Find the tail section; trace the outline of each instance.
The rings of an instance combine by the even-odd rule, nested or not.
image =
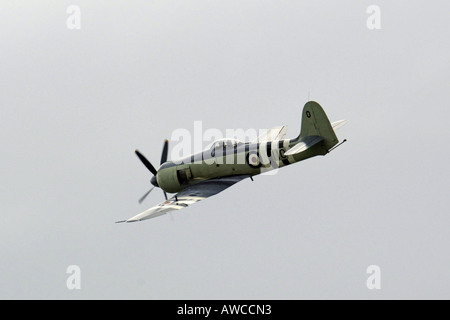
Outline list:
[[[326,114],[322,108],[318,103],[313,101],[308,101],[305,105],[303,109],[302,116],[301,131],[297,141],[301,141],[308,137],[313,136],[317,136],[323,138],[322,142],[324,150],[328,150],[335,146],[339,141],[329,120]]]

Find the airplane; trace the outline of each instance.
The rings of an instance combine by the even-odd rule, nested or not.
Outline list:
[[[116,223],[143,221],[163,215],[174,210],[178,210],[217,194],[237,183],[247,178],[253,180],[253,176],[305,160],[312,157],[320,155],[324,156],[348,140],[344,139],[340,143],[334,131],[345,124],[347,120],[341,120],[331,123],[322,107],[316,101],[308,101],[303,107],[300,134],[294,139],[285,139],[287,127],[283,126],[275,127],[269,130],[265,134],[250,142],[243,142],[236,139],[220,139],[212,143],[211,147],[200,152],[176,161],[168,161],[168,139],[164,142],[160,165],[158,170],[149,162],[143,154],[136,149],[135,153],[144,165],[153,175],[150,182],[153,186],[139,201],[140,204],[155,187],[161,188],[165,197],[165,201],[126,220],[117,221]],[[176,193],[171,198],[167,198],[167,193]]]

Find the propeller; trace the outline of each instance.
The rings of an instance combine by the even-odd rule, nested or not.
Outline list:
[[[135,150],[135,152],[138,157],[141,161],[154,176],[156,176],[157,172],[156,170],[150,162],[146,159],[144,155],[143,155],[137,150]]]
[[[137,150],[135,150],[135,152],[138,157],[144,165],[153,175],[150,180],[150,181],[153,186],[153,187],[149,190],[139,199],[139,203],[142,203],[144,200],[150,193],[155,187],[159,187],[156,176],[157,176],[157,171],[153,165],[147,159],[144,155]],[[161,165],[167,161],[168,151],[168,140],[165,140],[161,157],[160,165]],[[167,196],[166,192],[163,190],[164,195],[166,200],[168,199]]]
[[[148,195],[155,187],[151,187],[153,188],[149,188],[151,189],[145,193],[139,200],[140,201],[138,201],[140,205]]]

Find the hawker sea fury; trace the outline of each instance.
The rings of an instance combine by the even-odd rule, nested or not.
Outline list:
[[[334,130],[344,125],[346,121],[342,120],[331,123],[321,106],[313,101],[308,101],[303,108],[300,134],[294,139],[284,139],[286,132],[286,126],[272,128],[265,134],[254,141],[245,143],[235,139],[223,139],[215,141],[210,148],[198,153],[177,161],[167,161],[168,149],[168,139],[164,143],[160,166],[158,170],[136,149],[136,154],[149,171],[153,174],[150,181],[153,186],[138,202],[142,202],[154,187],[162,188],[166,201],[159,204],[131,218],[117,222],[134,222],[153,218],[168,213],[169,211],[182,209],[194,203],[214,195],[242,180],[265,172],[288,165],[319,155],[325,155],[345,141],[339,142]],[[168,200],[167,193],[176,193]]]

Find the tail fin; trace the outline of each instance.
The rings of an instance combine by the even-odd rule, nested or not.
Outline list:
[[[338,139],[328,118],[326,114],[322,108],[318,103],[313,101],[308,101],[305,105],[303,109],[302,116],[301,131],[297,141],[300,141],[309,136],[319,136],[323,138],[323,146],[325,150],[329,150],[338,143]]]

